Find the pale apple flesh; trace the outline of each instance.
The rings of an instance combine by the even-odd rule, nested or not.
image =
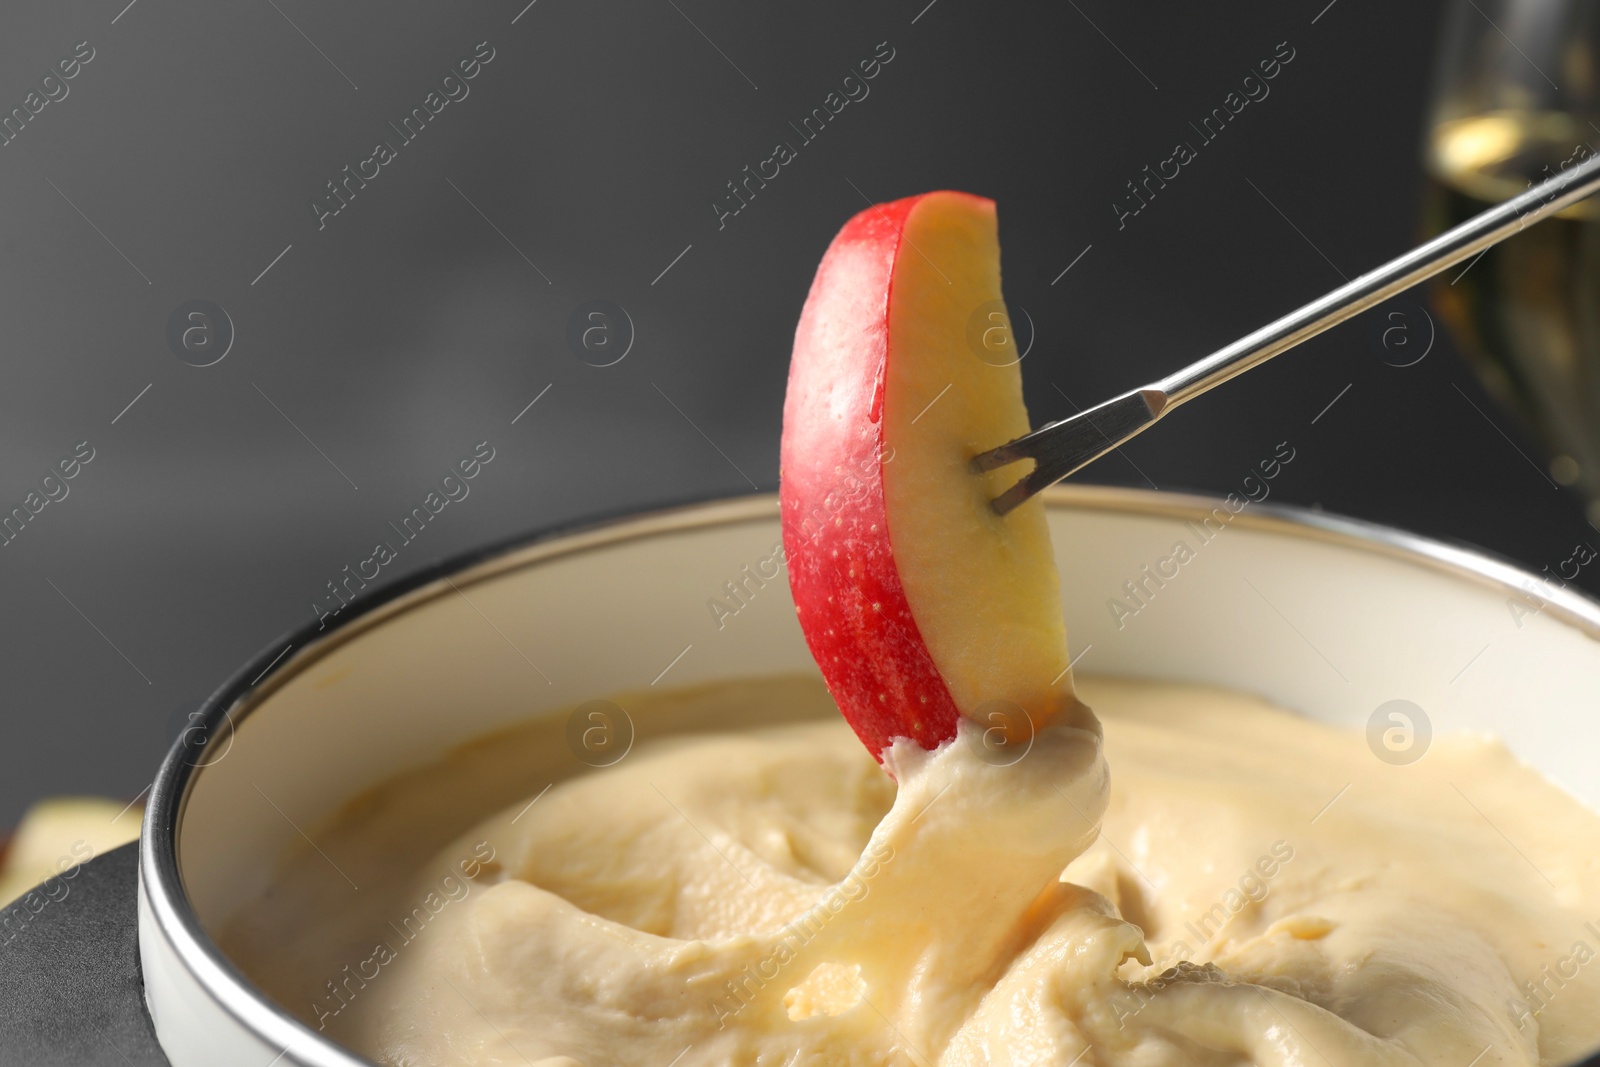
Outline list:
[[[41,888],[27,901],[29,913],[36,913],[46,899],[63,899],[64,889],[54,882],[69,880],[77,875],[71,868],[138,837],[142,812],[138,805],[98,797],[68,797],[48,798],[34,803],[26,812],[5,849],[0,868],[0,908],[13,902],[37,885]]]
[[[971,344],[969,325],[983,310],[1002,307],[994,202],[962,193],[938,192],[869,208],[847,223],[823,257],[798,326],[786,402],[781,465],[784,536],[791,584],[803,632],[840,709],[873,754],[903,735],[930,749],[954,736],[959,716],[1008,729],[1037,728],[1074,702],[1058,578],[1042,505],[1035,499],[1001,518],[988,503],[1020,475],[1016,466],[976,476],[967,467],[972,456],[1029,430],[1018,363],[990,359]]]

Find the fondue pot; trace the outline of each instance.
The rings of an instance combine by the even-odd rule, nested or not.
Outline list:
[[[485,734],[619,691],[813,670],[781,565],[778,500],[766,494],[666,510],[537,535],[445,563],[358,601],[321,629],[313,625],[268,647],[204,703],[196,725],[171,750],[151,786],[135,868],[133,845],[90,862],[83,871],[75,932],[50,940],[54,958],[0,959],[0,994],[26,980],[31,1001],[0,1032],[0,1063],[169,1063],[175,1067],[356,1067],[369,1061],[335,1044],[263,994],[217,944],[216,933],[267,887],[281,858],[347,802],[399,772]],[[1235,511],[1218,501],[1174,494],[1069,485],[1045,493],[1070,637],[1079,672],[1205,683],[1248,691],[1317,720],[1369,731],[1376,758],[1395,758],[1370,728],[1397,707],[1405,707],[1411,744],[1457,730],[1492,731],[1516,754],[1592,808],[1600,808],[1600,605],[1480,554],[1359,522],[1252,502]]]

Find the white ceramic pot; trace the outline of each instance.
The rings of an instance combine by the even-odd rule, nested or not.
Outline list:
[[[323,631],[314,626],[265,651],[209,700],[200,730],[172,750],[153,785],[144,824],[139,893],[139,937],[147,1000],[159,1040],[174,1067],[238,1064],[351,1067],[368,1062],[326,1040],[263,996],[213,942],[212,935],[261,890],[299,832],[398,771],[486,732],[620,690],[677,685],[814,668],[797,625],[785,575],[749,584],[748,604],[719,624],[707,601],[772,557],[780,538],[776,497],[759,496],[673,510],[540,537],[447,564],[353,606]],[[1363,728],[1379,704],[1405,698],[1425,711],[1434,732],[1492,730],[1520,756],[1593,807],[1600,806],[1600,606],[1482,556],[1369,525],[1253,504],[1233,515],[1215,501],[1165,494],[1071,486],[1047,494],[1070,637],[1082,671],[1212,683],[1251,691],[1317,719]],[[1188,542],[1194,557],[1179,566],[1169,560],[1176,541]],[[1143,584],[1142,607],[1123,582]]]

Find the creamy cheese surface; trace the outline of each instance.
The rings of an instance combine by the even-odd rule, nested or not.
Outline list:
[[[314,853],[291,860],[279,885],[228,930],[223,944],[268,991],[326,1034],[385,1064],[691,1067],[724,1064],[1134,1065],[1561,1064],[1600,1045],[1600,819],[1484,737],[1437,737],[1421,762],[1397,767],[1375,758],[1361,732],[1320,726],[1241,694],[1196,687],[1085,678],[1079,690],[1101,721],[1050,727],[1023,754],[986,751],[975,729],[932,754],[901,742],[887,754],[893,781],[870,759],[816,683],[780,679],[705,698],[777,725],[720,732],[703,716],[692,733],[645,738],[616,766],[575,775],[543,745],[552,778],[459,835],[437,811],[486,769],[488,747],[456,754],[358,805],[320,839],[373,893],[307,917],[310,898],[329,899],[327,866]],[[623,702],[643,722],[652,709]]]

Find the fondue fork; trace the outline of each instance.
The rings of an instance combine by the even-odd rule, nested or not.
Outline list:
[[[1053,422],[971,459],[971,470],[978,474],[1031,458],[1034,468],[992,502],[993,509],[1002,516],[1035,494],[1139,434],[1176,407],[1353,316],[1476,254],[1600,189],[1600,158],[1599,154],[1470,219],[1414,249],[1366,273],[1169,376],[1130,391],[1066,419]]]

